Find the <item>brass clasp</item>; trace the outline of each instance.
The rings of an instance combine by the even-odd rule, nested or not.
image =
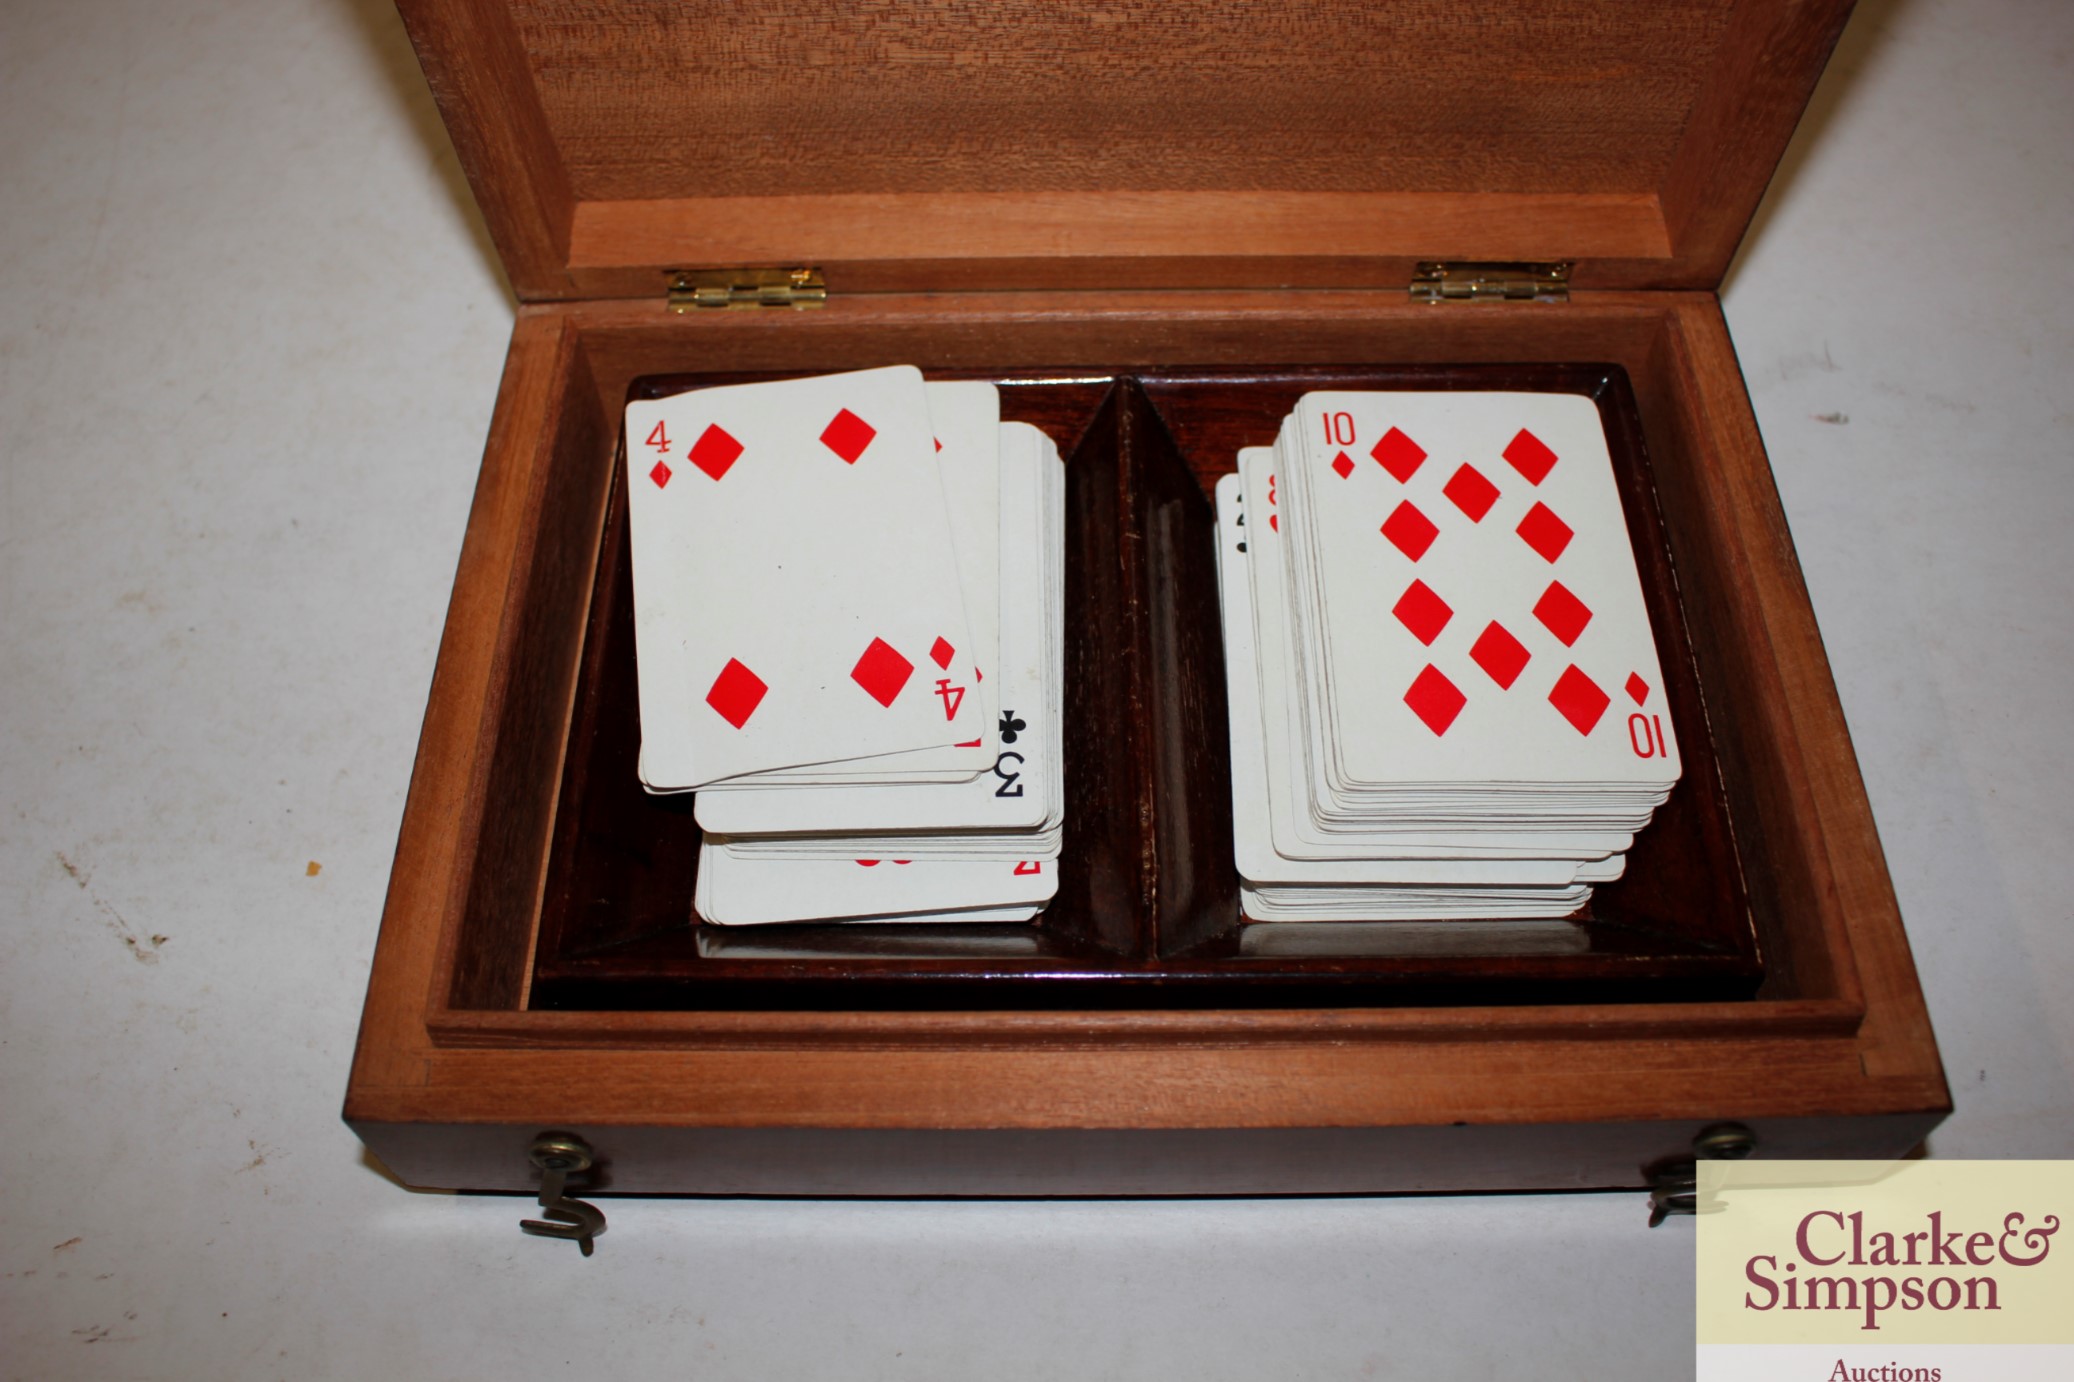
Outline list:
[[[522,1231],[531,1235],[576,1240],[584,1257],[594,1254],[593,1239],[607,1229],[605,1216],[594,1205],[564,1195],[569,1176],[589,1169],[594,1163],[592,1149],[582,1138],[571,1133],[549,1132],[537,1136],[529,1150],[529,1159],[543,1172],[538,1201],[547,1220],[527,1219],[521,1222]]]
[[[1756,1133],[1740,1123],[1721,1123],[1704,1128],[1693,1140],[1693,1156],[1674,1158],[1658,1163],[1647,1171],[1651,1208],[1649,1226],[1654,1229],[1673,1215],[1691,1215],[1698,1212],[1697,1160],[1740,1160],[1750,1156],[1757,1144]]]

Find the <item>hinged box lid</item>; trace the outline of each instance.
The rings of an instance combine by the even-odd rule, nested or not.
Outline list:
[[[998,288],[1406,286],[1421,261],[1570,262],[1575,288],[1713,288],[1719,284],[1851,8],[1851,0],[1210,0],[1180,7],[1155,0],[1033,0],[667,5],[615,0],[399,0],[405,21],[516,293],[524,300],[665,295],[686,269],[816,266],[833,293]]]

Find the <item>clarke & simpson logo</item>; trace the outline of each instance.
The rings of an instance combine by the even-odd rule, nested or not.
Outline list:
[[[1698,1374],[1704,1382],[1733,1378],[1804,1378],[1811,1382],[1988,1382],[2003,1378],[2074,1377],[2074,1316],[2063,1307],[2074,1295],[2074,1249],[2055,1251],[2063,1219],[2074,1207],[2074,1162],[1777,1162],[1701,1162],[1697,1308]]]
[[[2051,1252],[2051,1239],[2061,1226],[2056,1216],[2046,1215],[2033,1227],[2021,1210],[2006,1213],[1994,1231],[1947,1227],[1943,1211],[1930,1210],[1917,1231],[1868,1230],[1864,1212],[1821,1209],[1805,1213],[1794,1230],[1794,1255],[1752,1254],[1743,1267],[1752,1289],[1745,1292],[1743,1308],[1756,1311],[1785,1310],[1831,1311],[1862,1315],[1861,1330],[1879,1330],[1882,1312],[2000,1310],[2000,1285],[1996,1275],[1979,1269],[2022,1269],[2040,1266]],[[1897,1274],[1903,1268],[1948,1269],[1939,1274]],[[1840,1270],[1800,1274],[1803,1267]]]

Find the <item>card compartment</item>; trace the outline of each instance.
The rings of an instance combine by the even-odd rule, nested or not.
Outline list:
[[[1763,972],[1714,727],[1709,714],[1656,480],[1631,382],[1618,364],[1347,368],[1305,367],[1231,374],[1169,372],[1145,385],[1169,434],[1171,455],[1147,448],[1148,469],[1184,467],[1205,503],[1174,505],[1203,536],[1175,545],[1193,595],[1176,600],[1177,617],[1213,627],[1195,631],[1216,653],[1160,665],[1185,683],[1166,701],[1218,703],[1216,746],[1223,748],[1221,636],[1216,628],[1215,565],[1201,555],[1214,539],[1214,508],[1206,501],[1241,447],[1271,444],[1275,430],[1303,393],[1315,390],[1494,390],[1571,393],[1591,398],[1600,412],[1681,746],[1690,740],[1684,777],[1629,852],[1629,867],[1622,879],[1596,887],[1588,905],[1560,923],[1278,923],[1242,926],[1230,907],[1170,908],[1161,917],[1162,955],[1198,960],[1297,957],[1486,956],[1510,946],[1540,954],[1634,951],[1662,956],[1719,957],[1723,974],[1738,969],[1754,982]],[[1222,782],[1223,792],[1209,801],[1168,793],[1213,829],[1222,824],[1220,857],[1230,860],[1228,751],[1211,763],[1199,751],[1175,782]]]
[[[1274,370],[931,372],[997,379],[1005,418],[1032,422],[1051,434],[1067,460],[1066,835],[1059,894],[1034,925],[711,927],[690,912],[698,831],[687,799],[647,797],[632,771],[638,740],[623,495],[614,487],[604,510],[525,1002],[534,1010],[1198,1007],[1621,1000],[1748,996],[1762,974],[1663,529],[1625,373],[1612,366],[1302,367]],[[1209,490],[1242,445],[1265,444],[1301,392],[1318,387],[1550,388],[1584,392],[1601,399],[1667,668],[1687,749],[1688,779],[1638,846],[1628,878],[1603,890],[1592,908],[1567,921],[1241,925],[1232,855],[1227,727]],[[772,373],[651,377],[633,385],[645,397]]]

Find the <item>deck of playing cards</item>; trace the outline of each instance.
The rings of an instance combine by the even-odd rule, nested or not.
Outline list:
[[[703,833],[693,907],[708,922],[1027,920],[1053,895],[1062,830],[1063,469],[1053,442],[1031,426],[1000,422],[997,389],[983,382],[926,382],[912,366],[708,389],[628,404],[626,426],[643,785],[652,793],[692,792]]]
[[[1573,394],[1476,392],[1320,392],[1303,397],[1272,448],[1247,449],[1217,487],[1220,582],[1230,710],[1236,860],[1245,915],[1252,921],[1564,917],[1588,903],[1592,885],[1620,877],[1626,850],[1680,777],[1679,749],[1604,432],[1593,400]]]

